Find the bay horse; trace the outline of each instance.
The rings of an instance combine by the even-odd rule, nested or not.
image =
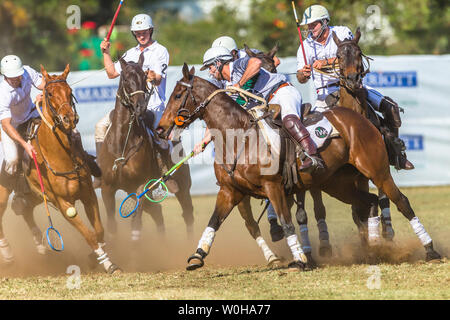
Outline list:
[[[256,125],[250,115],[225,93],[210,96],[218,88],[208,81],[195,76],[195,69],[184,64],[182,70],[183,76],[174,88],[157,129],[158,134],[163,137],[168,137],[175,125],[175,120],[182,114],[185,120],[180,127],[184,129],[197,119],[203,119],[210,130],[217,130],[217,135],[213,137],[216,149],[214,168],[217,181],[220,186],[214,211],[193,255],[188,258],[187,270],[194,270],[204,265],[204,260],[210,250],[217,231],[232,209],[248,195],[259,198],[269,199],[281,221],[287,242],[293,256],[292,266],[304,269],[307,261],[298,241],[288,208],[280,171],[266,171],[267,163],[271,164],[271,156],[268,152],[258,153],[257,146],[246,141],[244,145],[249,152],[243,155],[245,161],[237,161],[242,154],[234,144],[235,135],[230,142],[227,138],[227,130],[249,130]],[[337,199],[360,208],[367,208],[370,216],[377,215],[378,197],[356,187],[355,181],[360,176],[369,179],[393,201],[405,217],[414,223],[414,231],[422,241],[426,252],[426,260],[440,259],[440,255],[434,250],[432,241],[422,224],[418,220],[407,199],[396,186],[390,173],[386,149],[380,133],[367,119],[347,108],[338,107],[323,113],[340,134],[340,138],[330,140],[329,146],[320,153],[325,165],[325,169],[311,174],[302,172],[296,187],[301,191],[315,185]],[[258,155],[256,163],[252,163],[250,156]],[[223,145],[234,147],[224,152]],[[366,143],[372,147],[366,149]],[[363,222],[365,217],[360,217]]]
[[[90,257],[95,259],[104,267],[105,271],[111,274],[122,271],[111,261],[104,248],[104,230],[101,222],[97,198],[92,183],[91,174],[81,144],[74,140],[74,136],[78,119],[72,91],[66,80],[71,69],[68,64],[61,75],[49,75],[42,65],[41,71],[46,83],[43,90],[42,119],[38,127],[28,138],[37,152],[36,156],[48,200],[56,206],[67,221],[79,231],[93,251]],[[26,154],[24,159],[28,159],[28,165],[23,166],[25,177],[31,190],[30,197],[27,202],[27,207],[23,215],[34,236],[35,243],[40,236],[42,240],[42,234],[36,225],[31,214],[35,206],[42,202],[39,178],[35,165],[30,165],[30,158]],[[81,200],[88,219],[95,231],[90,230],[85,224],[79,214],[73,215],[76,200]],[[0,210],[3,214],[11,190],[1,187],[0,192]]]
[[[144,57],[141,53],[138,63],[127,62],[122,58],[118,59],[122,68],[115,106],[112,115],[112,122],[97,156],[98,164],[102,171],[101,192],[103,200],[107,213],[107,228],[112,234],[116,234],[115,207],[115,194],[120,189],[130,193],[141,193],[144,189],[145,185],[151,178],[159,178],[162,174],[157,164],[156,153],[156,145],[149,135],[142,119],[146,111],[150,93],[147,88],[146,75],[142,68]],[[183,211],[182,215],[186,224],[188,233],[192,233],[194,220],[192,200],[190,194],[191,181],[189,168],[188,164],[183,164],[173,177],[180,189],[175,195],[179,202]],[[132,217],[131,223],[132,229],[132,240],[140,240],[142,225],[142,210],[149,212],[156,224],[159,232],[164,233],[164,221],[160,204],[144,200]]]

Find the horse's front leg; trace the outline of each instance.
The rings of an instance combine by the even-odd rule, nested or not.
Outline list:
[[[83,191],[81,195],[80,199],[83,204],[87,217],[89,221],[94,228],[96,235],[98,243],[104,243],[104,229],[101,220],[99,211],[98,200],[91,182],[89,180],[89,184],[83,186]]]
[[[109,235],[110,233],[113,237],[116,235],[117,231],[117,226],[115,218],[115,210],[116,206],[115,199],[116,189],[115,189],[111,186],[104,184],[103,184],[101,188],[101,193],[103,202],[105,207],[107,218],[107,226],[106,228]]]
[[[215,237],[215,233],[234,207],[242,200],[243,196],[239,191],[226,187],[221,187],[217,196],[215,209],[210,219],[207,227],[204,231],[198,245],[196,252],[188,258],[188,263],[187,270],[194,270],[203,266],[204,264],[204,258],[208,255]]]
[[[274,182],[270,181],[272,182],[268,182],[263,186],[267,195],[275,210],[280,219],[288,245],[291,250],[294,260],[290,265],[290,266],[298,268],[302,270],[304,269],[307,263],[307,258],[302,249],[297,236],[295,233],[295,229],[287,203],[286,196],[282,186],[281,182]]]
[[[81,218],[79,214],[71,217],[67,216],[67,210],[70,208],[75,208],[74,201],[68,201],[62,198],[57,198],[56,201],[58,208],[63,214],[64,218],[72,224],[81,234],[85,239],[90,247],[94,251],[92,255],[94,256],[99,264],[102,265],[106,272],[111,274],[116,272],[120,272],[120,270],[115,264],[111,262],[107,254],[103,248],[104,244],[102,243],[98,243],[96,233],[90,230],[84,223]]]
[[[251,209],[250,200],[250,196],[245,196],[242,201],[238,204],[238,208],[241,215],[245,222],[245,224],[250,234],[256,241],[258,245],[261,249],[268,264],[271,265],[280,261],[280,259],[271,251],[263,237],[261,235],[260,229],[257,223],[254,219]]]

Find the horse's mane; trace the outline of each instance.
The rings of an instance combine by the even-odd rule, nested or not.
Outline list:
[[[223,100],[219,102],[224,108],[228,108],[236,118],[236,120],[246,126],[250,123],[250,116],[244,108],[235,101],[227,94],[222,92],[217,95]],[[208,96],[217,90],[221,90],[215,84],[201,77],[195,76],[204,86],[206,92],[204,92],[205,96]]]

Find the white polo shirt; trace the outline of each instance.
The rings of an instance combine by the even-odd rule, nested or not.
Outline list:
[[[154,109],[164,107],[165,100],[166,80],[166,74],[169,62],[169,54],[166,48],[155,41],[141,52],[139,45],[128,50],[124,56],[124,60],[128,62],[133,62],[137,63],[142,52],[144,55],[143,71],[151,70],[162,77],[160,85],[157,88],[158,92],[155,91],[150,98],[147,109]],[[118,73],[121,73],[121,67],[120,62],[115,62],[115,68]]]
[[[24,71],[22,78],[21,87],[17,88],[11,87],[7,81],[3,79],[0,83],[0,120],[11,118],[11,124],[16,127],[33,117],[38,117],[39,115],[30,97],[31,87],[33,85],[37,88],[42,82],[42,75],[37,72],[29,66],[24,66]]]
[[[353,35],[350,29],[344,26],[332,26],[327,39],[324,45],[321,44],[312,39],[310,34],[303,42],[307,63],[311,65],[317,60],[322,60],[336,57],[337,51],[337,46],[332,37],[332,32],[335,32],[337,36],[340,40],[349,39],[353,39]],[[319,88],[339,81],[335,78],[319,73],[313,70],[312,75],[315,87]],[[330,94],[340,89],[337,86],[333,87],[320,89],[317,93],[317,100],[324,100]],[[297,70],[302,69],[305,65],[301,46],[300,45],[297,54]]]

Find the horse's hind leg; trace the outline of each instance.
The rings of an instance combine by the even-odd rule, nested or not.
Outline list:
[[[103,202],[105,207],[107,219],[107,225],[106,229],[112,236],[116,235],[117,231],[117,225],[115,219],[116,200],[115,199],[116,189],[114,189],[110,186],[103,184],[101,188],[101,193]]]
[[[42,233],[40,229],[37,225],[34,219],[34,209],[38,203],[42,201],[38,200],[36,201],[27,201],[28,205],[25,211],[22,215],[26,223],[32,234],[34,243],[36,247],[37,252],[42,255],[45,255],[47,252],[47,247],[42,243],[43,237]]]
[[[0,185],[0,252],[3,258],[3,260],[6,264],[10,264],[14,262],[14,256],[7,240],[4,235],[3,230],[3,224],[2,222],[3,216],[6,210],[9,197],[11,191],[4,187]]]
[[[272,252],[265,241],[261,235],[260,229],[257,223],[254,219],[251,208],[250,203],[250,196],[245,196],[242,201],[238,204],[238,208],[241,215],[245,222],[245,224],[250,234],[256,241],[258,245],[261,249],[268,264],[271,265],[275,263],[280,261],[278,257]]]
[[[332,248],[329,241],[329,237],[328,228],[326,222],[326,211],[325,207],[323,203],[322,194],[321,190],[316,188],[311,188],[309,191],[312,197],[315,217],[319,233],[319,242],[320,240],[319,249],[319,255],[323,257],[332,257]]]
[[[420,240],[424,247],[426,251],[426,261],[437,260],[441,259],[441,255],[433,249],[433,243],[431,238],[418,218],[411,207],[408,198],[404,195],[403,195],[395,184],[393,180],[391,175],[389,173],[388,177],[381,181],[374,181],[374,184],[385,193],[390,200],[396,205],[398,210],[408,219],[416,235]]]
[[[382,190],[379,190],[379,204],[381,212],[381,216],[382,234],[383,238],[389,241],[392,241],[395,235],[394,228],[393,230],[392,224],[390,208],[390,202],[386,195],[384,194]]]
[[[215,237],[215,233],[234,207],[242,200],[243,196],[240,192],[223,187],[221,187],[217,196],[215,208],[207,227],[204,231],[198,245],[196,252],[188,258],[189,265],[185,268],[188,270],[194,270],[203,266],[205,257],[208,255]]]

